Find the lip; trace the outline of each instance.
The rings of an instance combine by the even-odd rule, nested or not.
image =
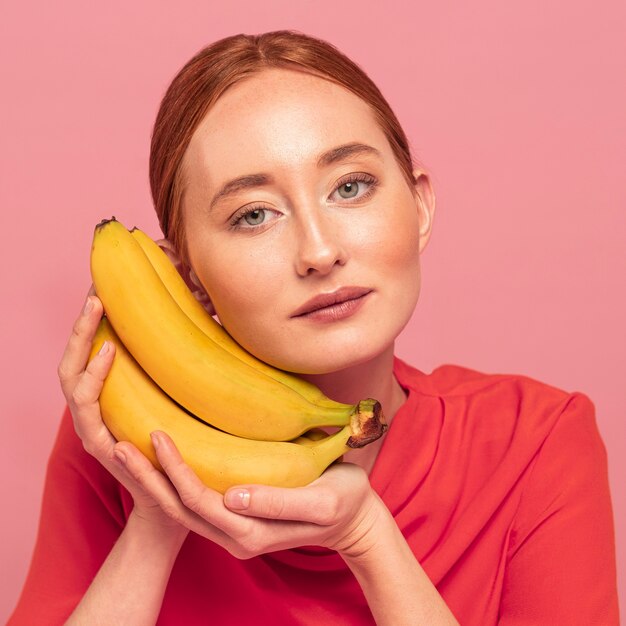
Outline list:
[[[333,292],[319,294],[306,302],[300,307],[292,313],[291,317],[298,317],[313,313],[322,309],[361,298],[372,291],[371,289],[357,286],[345,286]]]

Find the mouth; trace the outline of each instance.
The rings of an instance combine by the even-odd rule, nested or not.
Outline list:
[[[372,289],[361,287],[354,287],[342,287],[334,292],[319,294],[305,303],[291,315],[292,318],[301,317],[306,317],[314,319],[338,319],[354,312],[361,304],[368,294],[372,292]]]

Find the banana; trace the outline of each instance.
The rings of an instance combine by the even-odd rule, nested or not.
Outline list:
[[[153,239],[135,226],[130,233],[141,247],[172,297],[188,317],[211,339],[234,356],[276,380],[286,384],[309,401],[320,406],[335,407],[336,403],[325,396],[318,387],[300,378],[281,369],[275,368],[256,358],[235,341],[231,336],[206,310],[194,296],[176,268],[171,262],[166,254]]]
[[[320,428],[313,428],[300,436],[290,441],[302,445],[310,445],[325,438],[329,436],[327,432]]]
[[[183,311],[173,299],[141,247],[127,229],[114,218],[96,225],[91,253],[91,272],[96,292],[103,302],[105,313],[121,341],[150,377],[172,398],[195,416],[219,429],[242,437],[271,441],[290,441],[311,428],[326,426],[345,427],[359,412],[376,413],[376,427],[361,442],[360,446],[381,436],[386,427],[379,403],[373,399],[364,400],[354,406],[329,400],[320,403],[309,400],[288,384],[288,379],[278,380],[264,373],[255,359],[246,363],[208,337]]]
[[[139,366],[117,336],[107,319],[103,316],[93,340],[90,360],[106,339],[115,345],[115,354],[111,368],[104,382],[99,399],[101,413],[104,423],[118,441],[131,441],[157,468],[162,471],[150,439],[150,432],[160,430],[171,436],[183,458],[205,485],[223,493],[231,486],[252,483],[284,487],[304,486],[319,476],[334,461],[340,457],[362,437],[379,418],[374,414],[356,415],[352,422],[335,433],[316,442],[300,445],[290,442],[258,441],[239,437],[222,432],[197,420],[172,401]]]

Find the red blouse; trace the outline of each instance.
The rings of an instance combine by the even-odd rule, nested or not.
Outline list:
[[[416,557],[462,626],[517,625],[609,625],[619,624],[613,520],[608,481],[606,451],[597,429],[593,404],[583,393],[569,393],[521,375],[490,375],[454,365],[443,365],[428,375],[395,358],[394,373],[409,397],[395,416],[369,478],[388,507]],[[208,540],[190,532],[173,568],[158,623],[170,625],[358,625],[374,623],[359,585],[338,554],[318,547],[305,547],[239,560]],[[37,541],[26,583],[9,625],[62,624],[74,609],[118,537],[133,505],[128,492],[94,459],[85,452],[66,409],[49,462]]]

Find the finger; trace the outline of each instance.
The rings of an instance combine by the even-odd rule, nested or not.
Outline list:
[[[154,431],[151,436],[159,462],[177,491],[181,500],[186,507],[199,514],[206,514],[218,508],[230,515],[232,515],[224,508],[221,494],[214,490],[207,487],[183,459],[171,438],[167,434],[160,431]]]
[[[108,341],[103,344],[101,349],[88,364],[71,393],[69,400],[71,407],[75,428],[88,452],[100,458],[102,454],[109,454],[116,441],[103,422],[98,401],[104,382],[114,359],[115,345]]]
[[[345,463],[331,467],[319,478],[308,486],[293,488],[284,488],[261,485],[242,485],[229,489],[224,496],[224,503],[231,510],[244,515],[272,519],[310,522],[322,526],[327,526],[337,523],[347,512],[348,502],[355,500],[363,489],[369,488],[369,483],[366,487],[358,467],[351,464]]]
[[[88,295],[80,315],[75,321],[72,331],[58,366],[58,374],[64,394],[68,399],[87,363],[91,349],[93,339],[103,312],[103,308],[100,299],[93,295]]]
[[[89,362],[83,372],[77,377],[77,381],[72,391],[71,398],[73,405],[80,409],[89,409],[93,407],[97,407],[99,413],[99,406],[98,401],[104,382],[110,370],[113,361],[116,348],[114,343],[110,341],[105,341],[102,345],[99,350]]]
[[[260,485],[247,485],[230,488],[224,495],[224,503],[230,510],[245,515],[270,519],[309,522],[320,525],[328,525],[335,522],[339,508],[336,494],[328,490],[317,489],[313,487],[283,488]]]

